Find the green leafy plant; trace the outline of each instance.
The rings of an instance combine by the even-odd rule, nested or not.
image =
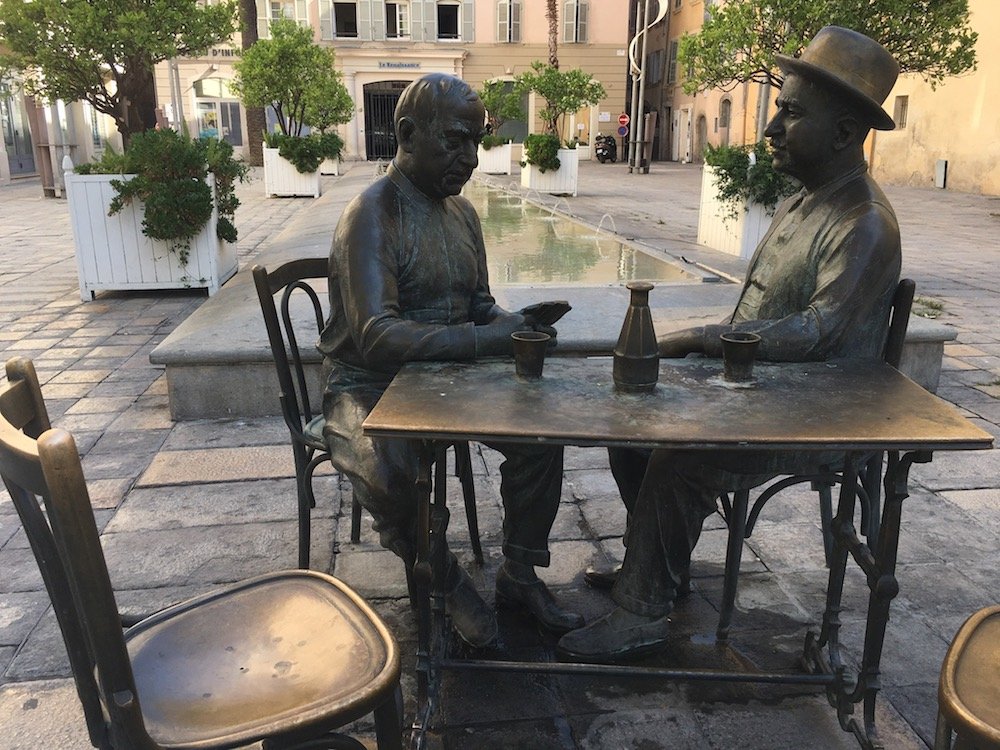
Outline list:
[[[516,77],[516,88],[519,92],[530,91],[544,99],[546,104],[537,114],[545,124],[544,132],[558,137],[561,133],[566,116],[575,113],[585,107],[596,104],[606,97],[606,92],[602,84],[587,73],[580,69],[562,70],[550,64],[545,64],[536,60],[531,65],[531,70],[523,73]]]
[[[488,134],[484,135],[480,144],[484,150],[488,151],[494,147],[503,145],[507,143],[509,139],[489,132]]]
[[[500,130],[507,121],[523,120],[526,116],[521,106],[521,98],[522,92],[513,80],[487,80],[477,92],[486,110],[488,137],[491,141],[490,145],[486,145],[486,137],[483,145],[487,150],[494,145],[500,145],[510,140],[500,136]]]
[[[741,206],[750,203],[762,204],[768,212],[772,212],[778,203],[798,189],[792,180],[774,169],[769,148],[763,140],[753,145],[740,146],[736,145],[715,147],[708,145],[705,150],[705,163],[714,167],[718,200],[729,207],[728,218],[735,219]]]
[[[327,158],[335,159],[339,157],[343,144],[342,140],[335,132],[323,133],[315,132],[305,136],[292,136],[274,132],[264,134],[265,145],[269,148],[277,148],[280,156],[290,162],[298,172],[306,174],[314,172],[318,169],[322,161]]]
[[[521,163],[522,167],[528,164],[534,165],[541,172],[558,170],[561,164],[558,154],[560,146],[560,140],[558,136],[547,133],[541,134],[531,134],[526,137],[524,143],[524,161]]]
[[[707,7],[708,16],[698,33],[681,36],[678,54],[678,71],[690,71],[683,84],[687,93],[715,88],[732,89],[739,83],[750,81],[781,86],[782,78],[775,64],[775,54],[796,56],[822,27],[831,24],[854,29],[878,41],[895,57],[902,72],[918,73],[933,86],[949,76],[958,75],[975,67],[977,34],[971,29],[968,0],[728,0]]]
[[[171,250],[177,252],[182,266],[188,262],[191,241],[210,220],[214,207],[218,212],[217,236],[231,243],[237,240],[237,231],[232,222],[239,201],[235,194],[235,183],[246,178],[248,167],[241,161],[234,159],[232,145],[217,139],[191,139],[171,129],[160,129],[135,134],[124,153],[120,154],[111,149],[106,150],[99,161],[79,165],[74,171],[81,174],[135,174],[131,179],[117,179],[110,181],[116,193],[110,204],[109,215],[117,213],[135,200],[143,201],[144,209],[142,224],[144,234],[151,238],[167,241]],[[215,174],[216,190],[214,205],[211,189],[206,182],[208,172]]]

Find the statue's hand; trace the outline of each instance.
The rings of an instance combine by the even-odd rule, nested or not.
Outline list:
[[[548,350],[550,351],[555,348],[557,341],[557,330],[552,326],[535,323],[532,327],[535,331],[548,334],[551,338],[548,344]]]
[[[694,328],[670,332],[658,338],[658,345],[659,353],[662,358],[681,358],[693,352],[703,351],[701,329]]]
[[[511,334],[518,331],[532,330],[520,313],[505,313],[494,318],[486,325],[476,326],[476,356],[492,356],[508,354],[512,353]]]

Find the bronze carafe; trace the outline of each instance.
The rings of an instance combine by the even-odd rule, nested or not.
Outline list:
[[[648,301],[649,292],[653,289],[653,283],[634,281],[626,285],[630,292],[631,298],[619,339],[613,351],[613,377],[616,388],[628,392],[641,392],[654,390],[658,378],[659,366],[659,351]]]

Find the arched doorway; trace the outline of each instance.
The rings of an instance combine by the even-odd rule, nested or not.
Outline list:
[[[401,92],[409,85],[410,81],[393,80],[395,81],[383,81],[364,85],[363,89],[364,101],[365,151],[367,160],[379,160],[390,159],[395,156],[397,146],[394,131],[394,112]]]
[[[697,119],[696,128],[696,148],[692,159],[697,163],[701,163],[704,159],[704,154],[707,142],[707,118],[703,115],[699,115]]]

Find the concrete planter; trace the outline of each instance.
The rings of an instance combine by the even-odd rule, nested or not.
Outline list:
[[[487,150],[480,146],[478,150],[478,171],[488,174],[500,174],[511,175],[512,151],[512,143],[508,143],[495,146]]]
[[[191,241],[188,262],[182,266],[177,253],[170,250],[168,242],[149,238],[142,233],[143,204],[135,201],[110,217],[107,212],[115,193],[110,180],[127,178],[131,175],[80,175],[66,171],[65,180],[68,207],[70,211],[81,296],[84,301],[92,299],[97,291],[205,288],[211,296],[237,271],[236,245],[218,239],[216,235],[217,214],[214,210],[210,220]],[[214,192],[214,176],[209,174],[209,183]]]
[[[559,149],[558,154],[560,161],[560,166],[558,170],[549,170],[543,173],[535,165],[528,164],[521,168],[521,186],[542,193],[576,196],[578,183],[579,157],[577,149]]]
[[[724,204],[716,198],[715,168],[706,164],[703,168],[697,239],[698,244],[747,259],[751,257],[757,246],[769,228],[772,216],[758,203],[737,207],[737,217],[731,217],[729,204]]]
[[[321,162],[319,171],[321,175],[326,175],[339,176],[339,158],[337,159],[326,158]]]
[[[288,161],[280,156],[278,149],[263,147],[263,154],[265,190],[265,195],[270,196],[297,197],[312,197],[317,198],[321,195],[320,182],[320,170],[305,174],[301,173]]]

